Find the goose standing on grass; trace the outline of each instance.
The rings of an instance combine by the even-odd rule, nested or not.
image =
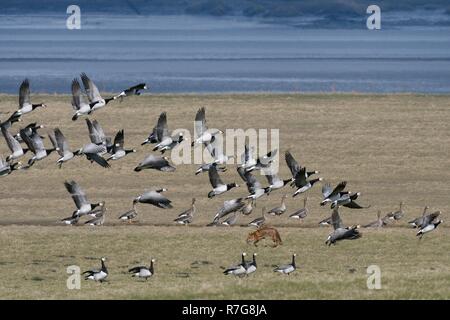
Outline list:
[[[133,204],[140,203],[144,203],[151,204],[157,207],[164,209],[169,209],[174,207],[171,205],[171,201],[163,195],[160,193],[167,191],[167,189],[163,188],[159,189],[148,191],[140,195],[133,200]]]
[[[223,272],[223,274],[228,275],[234,275],[240,277],[242,277],[246,275],[246,269],[245,267],[246,263],[245,258],[246,254],[244,251],[241,256],[241,263],[237,265],[231,267],[227,269]]]
[[[259,217],[251,221],[248,225],[249,226],[253,226],[259,228],[265,224],[266,220],[265,216],[266,212],[266,208],[264,207],[263,206],[261,217]]]
[[[214,196],[222,194],[232,189],[232,188],[239,187],[236,183],[234,183],[224,184],[221,179],[217,171],[216,166],[211,166],[208,173],[209,175],[209,180],[213,188],[208,194],[208,198],[213,198]]]
[[[247,203],[240,211],[243,215],[250,215],[254,209],[255,201],[251,199],[249,199],[248,198]]]
[[[193,219],[193,217],[196,212],[196,205],[195,207],[196,198],[192,198],[192,203],[190,208],[189,209],[184,211],[178,215],[178,217],[173,221],[176,222],[176,223],[186,225],[191,223]]]
[[[159,117],[156,129],[157,137],[159,142],[153,149],[153,151],[159,151],[163,154],[165,151],[173,149],[175,146],[183,141],[183,133],[179,133],[178,137],[171,137],[169,133],[167,122],[167,116],[166,112],[162,112]]]
[[[248,275],[253,273],[256,272],[257,268],[257,264],[256,259],[257,253],[253,253],[252,260],[251,262],[246,262],[245,266],[246,272],[247,277]]]
[[[81,188],[76,182],[72,180],[73,181],[65,181],[64,185],[71,196],[77,208],[72,215],[74,217],[80,217],[89,214],[95,209],[103,206],[104,202],[95,203],[93,204],[89,202],[84,191]]]
[[[10,174],[15,170],[17,170],[21,169],[21,162],[11,163],[7,161],[4,160],[2,156],[0,156],[0,177],[9,175]]]
[[[224,220],[221,224],[225,226],[232,226],[236,224],[238,219],[238,212],[234,212],[232,215],[228,216],[228,218]]]
[[[332,225],[332,217],[330,217],[332,216],[328,217],[320,221],[318,224],[322,226],[327,226]]]
[[[308,180],[307,181],[306,174],[306,168],[302,167],[298,173],[296,175],[293,182],[297,190],[294,192],[293,197],[297,196],[299,194],[303,193],[312,188],[314,184],[318,182],[323,180],[323,178],[319,178]]]
[[[22,121],[21,120],[21,116],[16,114],[17,113],[13,113],[8,119],[3,122],[0,121],[0,126],[1,128],[10,129],[14,123]]]
[[[409,221],[408,224],[409,224],[414,228],[420,227],[422,224],[425,218],[426,213],[427,215],[427,210],[430,208],[427,206],[425,206],[423,212],[422,211],[422,216],[414,219],[414,220]]]
[[[419,230],[416,235],[417,236],[421,239],[425,233],[431,232],[431,231],[435,230],[438,226],[440,224],[444,221],[437,219],[439,216],[441,212],[437,211],[425,216],[423,220],[421,225],[419,226]]]
[[[281,265],[276,267],[273,271],[288,275],[296,270],[296,256],[295,252],[292,256],[292,260],[291,264]]]
[[[397,211],[391,212],[386,215],[386,219],[387,218],[391,220],[397,221],[401,219],[404,215],[403,206],[404,204],[402,200],[399,205],[399,209]]]
[[[100,226],[104,224],[106,216],[107,209],[104,202],[102,202],[100,206],[100,208],[92,210],[93,211],[89,212],[89,215],[95,217],[85,222],[86,225],[95,226]]]
[[[103,282],[108,276],[108,272],[107,268],[105,264],[106,258],[102,256],[101,261],[101,268],[100,270],[96,269],[93,269],[86,271],[83,272],[83,275],[85,275],[85,280],[92,280],[100,282]]]
[[[102,98],[97,87],[91,79],[84,73],[82,73],[80,77],[82,81],[88,98],[90,103],[89,104],[90,110],[88,114],[90,114],[96,110],[97,110],[104,107],[105,106],[111,101],[115,99],[115,97],[106,98],[106,99]]]
[[[10,133],[5,127],[1,127],[1,130],[9,149],[12,152],[11,155],[7,156],[6,159],[7,162],[17,159],[23,156],[28,150],[28,149],[24,150],[21,145]]]
[[[386,222],[381,218],[381,212],[382,211],[378,210],[377,215],[377,220],[368,224],[363,226],[365,228],[381,228],[385,226],[386,226]]]
[[[119,131],[118,132],[115,137],[114,142],[112,149],[112,154],[107,160],[106,158],[107,161],[112,160],[117,160],[122,158],[126,156],[126,155],[130,153],[134,153],[137,151],[134,149],[124,149],[124,131],[123,129]]]
[[[201,108],[197,111],[195,119],[195,137],[191,144],[192,147],[196,144],[202,144],[206,143],[213,142],[215,138],[215,135],[223,133],[221,130],[208,130],[208,128],[206,124],[205,109]]]
[[[286,193],[284,196],[283,194],[281,201],[281,205],[272,209],[269,212],[268,210],[268,214],[276,216],[282,215],[286,210],[287,209],[285,203],[285,201],[287,197]]]
[[[68,161],[74,158],[74,154],[71,151],[67,141],[65,137],[59,128],[55,128],[54,131],[54,136],[50,135],[49,136],[50,139],[55,149],[59,155],[61,157],[56,161],[57,165],[58,163],[60,170],[63,164],[63,163]]]
[[[339,206],[334,208],[331,217],[331,222],[333,226],[334,230],[328,237],[325,243],[329,246],[332,244],[336,244],[337,241],[346,240],[352,240],[357,239],[361,237],[361,233],[357,230],[359,226],[344,227],[343,223],[340,217],[338,212]]]
[[[76,121],[80,115],[86,115],[90,114],[91,110],[90,106],[86,101],[83,93],[82,93],[80,84],[78,80],[77,79],[73,79],[71,87],[72,95],[72,103],[71,101],[72,106],[75,111],[75,113],[72,117],[72,121]]]
[[[176,170],[176,168],[171,165],[170,166],[169,159],[166,157],[152,155],[148,155],[148,156],[144,158],[134,170],[134,171],[139,172],[144,169],[153,169],[165,172],[172,172]]]
[[[243,202],[243,198],[236,198],[238,199],[233,199],[224,201],[223,205],[217,212],[214,217],[213,221],[210,225],[217,225],[220,219],[226,216],[231,213],[235,212],[241,209],[246,204]]]
[[[24,129],[20,130],[20,135],[22,139],[27,146],[30,151],[34,153],[33,157],[29,159],[28,163],[28,167],[30,167],[37,161],[39,161],[45,158],[49,155],[54,151],[55,151],[55,148],[51,149],[46,149],[43,142],[41,138],[37,132],[35,132],[30,136],[28,136],[26,132]]]
[[[345,181],[341,181],[333,190],[328,182],[322,186],[322,191],[323,199],[319,205],[324,206],[329,203],[333,203],[341,198],[344,195],[349,193],[343,190],[346,188],[347,182]]]
[[[291,218],[297,219],[301,219],[299,220],[306,218],[307,214],[308,216],[309,211],[306,206],[308,198],[309,197],[305,197],[304,200],[303,208],[300,209],[288,216]]]
[[[122,91],[119,95],[115,96],[114,100],[115,99],[120,98],[120,102],[125,97],[133,96],[134,95],[138,96],[141,95],[141,91],[143,90],[147,90],[147,87],[145,83],[140,83],[136,85],[126,89]]]
[[[134,267],[129,269],[128,272],[132,274],[132,277],[142,278],[146,280],[154,275],[154,264],[156,260],[155,259],[151,259],[150,262],[150,266],[148,267],[144,266],[140,266]]]
[[[209,172],[209,169],[212,167],[210,166],[215,166],[217,171],[224,172],[228,169],[224,166],[218,166],[217,163],[213,162],[215,163],[207,163],[203,164],[196,170],[195,175],[197,175],[203,172]]]
[[[30,89],[29,80],[25,79],[22,83],[19,90],[19,109],[12,115],[15,116],[21,116],[28,113],[32,112],[34,110],[39,107],[46,107],[46,105],[42,103],[38,104],[32,104],[30,98]]]
[[[133,218],[134,220],[138,215],[136,208],[136,204],[134,202],[132,208],[132,209],[122,214],[117,218],[122,221],[127,221],[128,223],[132,223],[134,222]]]

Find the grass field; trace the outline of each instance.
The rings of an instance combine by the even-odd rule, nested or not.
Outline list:
[[[150,299],[221,298],[236,299],[346,299],[450,299],[450,238],[447,224],[450,206],[450,156],[449,97],[426,95],[374,95],[342,94],[294,95],[253,95],[156,95],[131,98],[122,103],[114,102],[90,117],[99,121],[109,136],[124,128],[126,145],[139,151],[114,163],[109,171],[80,158],[67,163],[60,171],[56,165],[57,154],[37,163],[29,171],[19,171],[0,179],[0,298],[103,299],[111,298]],[[372,208],[354,211],[343,208],[341,216],[345,224],[363,224],[374,220],[378,209],[385,213],[396,209],[400,200],[405,202],[406,218],[387,228],[380,230],[362,230],[363,236],[360,240],[344,242],[329,248],[323,244],[331,229],[316,224],[331,213],[320,205],[320,185],[308,192],[310,215],[302,222],[289,220],[286,215],[270,219],[270,223],[279,229],[284,245],[275,249],[261,245],[257,248],[245,244],[246,235],[252,230],[244,227],[205,227],[225,199],[247,195],[246,187],[242,186],[212,200],[206,198],[210,186],[206,174],[194,176],[196,165],[179,166],[173,174],[148,170],[137,173],[132,170],[151,150],[150,146],[140,146],[155,123],[160,112],[167,110],[169,129],[184,128],[193,131],[193,121],[197,108],[205,106],[209,126],[220,128],[280,128],[280,153],[289,150],[307,168],[320,170],[320,177],[333,184],[347,179],[349,190],[362,192],[359,202]],[[71,122],[70,96],[45,95],[32,97],[35,102],[44,101],[49,107],[24,116],[24,122],[14,125],[13,131],[34,121],[47,125],[44,131],[57,126],[61,128],[73,150],[89,140],[84,119]],[[75,179],[84,188],[92,202],[105,200],[108,208],[106,225],[98,228],[61,226],[56,221],[71,214],[75,207],[63,185],[65,179]],[[168,187],[167,196],[173,201],[174,209],[162,210],[151,206],[139,205],[139,224],[123,225],[116,219],[119,214],[129,209],[133,198],[153,186]],[[108,283],[101,284],[83,281],[81,290],[67,290],[66,285],[66,267],[75,264],[83,270],[98,266],[100,256],[106,256],[110,274]],[[418,242],[413,231],[406,222],[420,215],[425,205],[442,212],[443,225]],[[238,262],[242,251],[258,253],[259,270],[247,279],[235,279],[222,275],[222,268]],[[155,276],[146,282],[134,280],[125,271],[136,263],[148,264],[151,257],[157,258]],[[271,208],[278,205],[284,192],[293,192],[287,187],[259,200],[253,215],[239,219],[242,225],[260,215],[261,207]],[[172,221],[178,213],[188,208],[192,197],[196,197],[198,211],[193,224],[187,227],[174,225]],[[297,252],[299,270],[286,278],[272,272],[273,265],[289,262],[292,252]],[[380,266],[382,274],[382,290],[368,290],[366,268],[374,264]],[[0,119],[4,120],[17,106],[16,96],[0,95]],[[303,205],[301,197],[287,197],[288,214]],[[225,181],[242,183],[233,166],[222,176]],[[0,154],[5,156],[10,153],[1,137]],[[288,170],[282,157],[280,175],[287,178]]]

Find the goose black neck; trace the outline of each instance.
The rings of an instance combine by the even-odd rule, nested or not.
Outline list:
[[[39,107],[42,107],[43,106],[42,102],[41,104],[32,104],[32,110],[34,110]]]
[[[128,150],[125,150],[125,154],[133,153],[135,151],[132,149]]]
[[[101,270],[102,271],[106,273],[107,273],[107,268],[103,260],[101,260],[102,267]]]
[[[292,266],[295,267],[296,266],[295,263],[295,255],[293,255],[292,258]]]
[[[227,186],[227,190],[229,190],[235,187],[236,187],[236,183],[230,183],[225,186]]]
[[[105,105],[111,101],[112,100],[114,100],[114,97],[109,98],[104,99],[105,101]]]
[[[253,258],[253,264],[256,268],[257,264],[256,261],[256,257],[254,253]]]
[[[149,270],[153,275],[154,272],[154,264],[152,260],[150,264]]]

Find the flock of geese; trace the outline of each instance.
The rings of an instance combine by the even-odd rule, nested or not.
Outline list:
[[[118,160],[137,150],[125,147],[125,137],[124,130],[119,130],[113,138],[106,136],[99,122],[87,118],[113,101],[139,94],[148,87],[143,83],[131,87],[114,96],[105,98],[101,96],[96,84],[83,72],[80,76],[84,91],[78,79],[74,79],[71,84],[73,113],[72,120],[76,121],[84,115],[90,141],[76,149],[72,149],[60,128],[55,128],[48,135],[51,145],[48,149],[44,144],[44,137],[39,132],[44,126],[32,122],[18,131],[13,131],[13,125],[35,109],[47,107],[44,103],[32,103],[30,95],[30,84],[27,79],[22,82],[19,91],[19,108],[4,122],[0,121],[1,132],[11,153],[6,158],[0,157],[0,178],[19,170],[28,170],[37,162],[47,158],[55,151],[59,156],[56,163],[61,169],[63,164],[77,157],[82,157],[105,168],[109,168],[111,161]],[[249,216],[254,210],[257,200],[289,185],[293,190],[292,197],[304,194],[322,180],[317,170],[308,170],[298,163],[289,150],[284,153],[285,162],[291,173],[289,177],[283,179],[270,169],[278,153],[277,148],[259,157],[246,142],[237,171],[248,192],[245,196],[224,201],[209,226],[225,225],[231,226],[236,224],[240,215]],[[227,169],[227,163],[232,157],[225,155],[218,143],[217,135],[222,134],[222,130],[209,130],[206,123],[206,113],[204,108],[200,108],[195,117],[195,132],[191,146],[199,145],[207,150],[212,160],[199,166],[194,174],[208,173],[211,189],[207,195],[209,199],[225,195],[229,190],[240,187],[236,182],[224,181],[221,176]],[[328,183],[322,184],[322,197],[321,206],[329,206],[333,210],[331,216],[321,221],[319,225],[330,225],[334,228],[324,243],[330,245],[342,240],[353,240],[362,237],[358,225],[345,226],[339,214],[340,207],[359,210],[370,207],[358,204],[359,192],[346,191],[347,181],[342,181],[334,187]],[[164,153],[171,150],[184,141],[183,132],[172,136],[168,128],[166,112],[162,112],[155,125],[141,145],[152,144],[154,153],[147,156],[133,169],[137,172],[150,169],[165,172],[174,172],[176,167]],[[74,180],[63,183],[75,203],[76,208],[69,217],[62,219],[63,224],[77,225],[82,217],[88,217],[84,224],[95,226],[104,225],[107,208],[104,201],[91,203],[80,185]],[[135,197],[132,202],[132,209],[120,215],[118,219],[132,223],[138,215],[136,207],[139,203],[152,205],[162,209],[172,208],[171,201],[164,194],[167,188],[154,188]],[[429,213],[426,206],[421,216],[409,222],[414,228],[418,228],[417,236],[421,238],[424,234],[432,231],[443,221],[439,219],[440,211]],[[266,216],[282,216],[287,210],[285,202],[288,195],[283,193],[280,205],[269,210],[263,207],[261,216],[252,221],[247,225],[259,228],[267,223]],[[243,252],[241,263],[228,269],[223,273],[239,276],[251,274],[256,271],[256,253],[251,262],[247,262]],[[377,212],[377,220],[362,227],[371,227],[382,228],[392,221],[400,220],[403,216],[403,202],[398,210],[381,217],[381,211]],[[174,219],[175,223],[186,225],[192,223],[196,212],[194,197],[190,208],[182,212]],[[90,270],[86,272],[86,279],[101,281],[105,279],[108,273],[104,258],[101,258],[102,267],[98,270]],[[154,274],[152,258],[150,267],[141,266],[130,269],[132,275],[146,279]],[[288,216],[294,219],[304,219],[308,216],[307,195],[303,200],[303,206]],[[296,269],[294,253],[291,264],[278,267],[274,271],[289,274]],[[268,183],[265,187],[255,176],[256,171],[262,171]],[[32,155],[25,164],[18,160],[28,153]]]

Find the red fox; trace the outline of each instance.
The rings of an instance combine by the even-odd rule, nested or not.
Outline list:
[[[259,241],[266,238],[266,237],[270,237],[272,239],[273,243],[272,247],[277,247],[277,246],[282,244],[282,241],[278,231],[275,228],[266,226],[262,226],[262,227],[255,231],[248,234],[247,241],[248,244],[252,242],[256,246]]]

